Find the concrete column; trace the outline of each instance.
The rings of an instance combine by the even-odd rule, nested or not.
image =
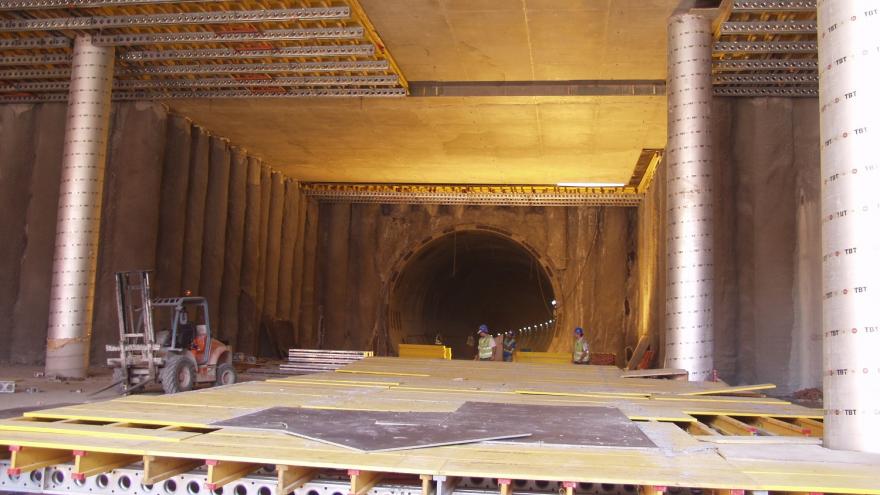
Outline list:
[[[706,380],[711,378],[713,367],[713,315],[712,311],[714,274],[712,249],[713,243],[712,233],[713,227],[711,105],[712,96],[711,73],[711,50],[712,40],[711,19],[693,14],[679,14],[670,18],[668,26],[668,63],[667,86],[668,110],[668,136],[666,156],[667,174],[667,217],[666,268],[667,272],[666,333],[666,366],[688,369],[691,380]]]
[[[858,0],[827,0],[819,3],[818,16],[820,87],[820,114],[823,241],[823,349],[825,432],[824,445],[829,448],[880,453],[880,368],[877,357],[880,353],[880,208],[880,165],[876,158],[876,136],[880,127],[880,11]]]
[[[114,48],[93,46],[90,36],[81,36],[76,39],[73,55],[58,210],[49,315],[45,373],[71,377],[84,377],[86,373],[92,320],[104,174],[108,136],[114,61]]]

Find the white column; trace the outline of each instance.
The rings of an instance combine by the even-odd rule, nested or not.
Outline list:
[[[52,281],[46,359],[46,373],[69,377],[84,377],[87,369],[92,320],[104,174],[108,135],[114,60],[114,48],[94,46],[86,35],[75,39],[64,145]]]
[[[712,38],[711,19],[693,14],[679,14],[670,18],[668,26],[668,71],[667,75],[668,135],[665,159],[667,170],[667,220],[666,355],[666,366],[687,369],[691,380],[711,379],[714,366],[713,351],[713,228],[711,109],[712,96],[711,63]]]
[[[880,10],[876,3],[856,0],[827,0],[818,2],[821,160],[823,229],[823,346],[825,429],[825,446],[830,448],[880,453],[880,161],[876,151],[880,126]]]

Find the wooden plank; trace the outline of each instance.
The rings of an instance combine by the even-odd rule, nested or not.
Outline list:
[[[122,423],[101,426],[97,425],[75,424],[63,421],[46,423],[30,421],[6,420],[0,420],[0,431],[41,431],[52,433],[123,439],[164,441],[176,442],[197,434],[192,432],[163,430],[120,426]]]
[[[707,424],[724,435],[739,436],[752,436],[757,435],[757,429],[754,427],[736,419],[725,415],[714,416],[708,419]]]
[[[18,475],[45,467],[69,462],[73,458],[73,454],[71,450],[63,449],[51,449],[17,445],[10,445],[8,449],[11,453],[11,460],[8,474],[13,475]]]
[[[208,467],[206,486],[211,491],[215,490],[227,484],[250,474],[259,469],[262,465],[245,462],[224,461],[213,459],[205,460],[205,463]]]
[[[795,418],[793,421],[795,424],[804,428],[809,429],[810,436],[820,437],[824,437],[824,424],[821,422],[814,419],[806,418]]]
[[[648,335],[643,335],[639,340],[628,363],[627,362],[626,369],[629,370],[635,370],[637,366],[642,358],[645,352],[650,345],[650,339]]]
[[[751,392],[761,390],[766,390],[775,389],[777,385],[766,383],[764,384],[747,385],[737,386],[731,386],[712,390],[696,391],[685,393],[681,395],[715,395],[732,394],[746,392]]]
[[[786,436],[810,436],[810,430],[806,428],[770,417],[756,417],[749,421],[749,423],[770,434]]]
[[[143,470],[143,484],[155,484],[170,478],[174,476],[188,472],[202,465],[203,461],[196,461],[188,459],[161,457],[146,455],[143,458],[144,469]]]
[[[93,452],[81,450],[74,450],[75,461],[73,473],[73,478],[79,480],[84,480],[89,477],[99,474],[106,473],[116,468],[127,466],[141,460],[141,457],[124,454],[97,452]]]
[[[719,432],[702,423],[698,421],[688,423],[687,430],[690,434],[695,435],[699,435],[716,436],[721,434]]]
[[[422,495],[435,495],[435,484],[433,480],[433,476],[428,474],[423,474],[419,476],[421,483],[422,490],[421,491]]]
[[[312,480],[319,470],[312,468],[301,467],[282,465],[277,465],[276,469],[278,476],[276,491],[276,495],[287,495]]]
[[[348,471],[351,480],[350,491],[350,495],[364,495],[372,488],[384,478],[384,473],[371,471],[365,471],[352,469]]]

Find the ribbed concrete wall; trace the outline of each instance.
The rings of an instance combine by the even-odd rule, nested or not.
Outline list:
[[[187,288],[210,299],[212,321],[219,336],[247,353],[257,352],[261,328],[292,328],[276,322],[289,320],[303,282],[294,278],[295,266],[304,266],[295,253],[303,253],[301,205],[297,184],[263,164],[244,150],[177,115],[169,115],[162,105],[150,103],[114,104],[106,173],[91,354],[92,363],[101,364],[105,361],[104,345],[116,339],[117,329],[113,273],[120,270],[156,269],[155,295],[177,295]],[[57,198],[66,107],[62,104],[0,105],[0,219],[0,316],[0,342],[0,361],[38,363],[44,356]],[[273,242],[275,283],[258,289],[256,279],[258,271],[266,271],[267,256],[258,256],[267,241],[260,237],[263,204],[268,212],[274,202]],[[274,306],[268,309],[256,304],[259,289],[266,297]],[[263,187],[261,167],[271,181]]]

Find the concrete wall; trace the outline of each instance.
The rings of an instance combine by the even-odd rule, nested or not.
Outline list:
[[[294,256],[301,238],[298,184],[238,148],[178,115],[169,115],[162,105],[151,103],[114,104],[105,182],[91,359],[96,365],[105,362],[104,345],[118,339],[113,273],[120,270],[155,269],[154,296],[178,296],[185,288],[209,298],[213,326],[218,335],[242,351],[255,354],[261,342],[260,326],[273,330],[262,332],[264,346],[271,349],[292,344],[289,331],[278,338],[279,329],[288,328],[293,300]],[[11,344],[0,346],[0,361],[40,363],[44,353],[60,167],[66,106],[62,104],[0,105],[0,238],[0,341]],[[261,236],[262,212],[272,218],[271,235]],[[258,284],[255,275],[260,271],[272,274],[264,284]]]

